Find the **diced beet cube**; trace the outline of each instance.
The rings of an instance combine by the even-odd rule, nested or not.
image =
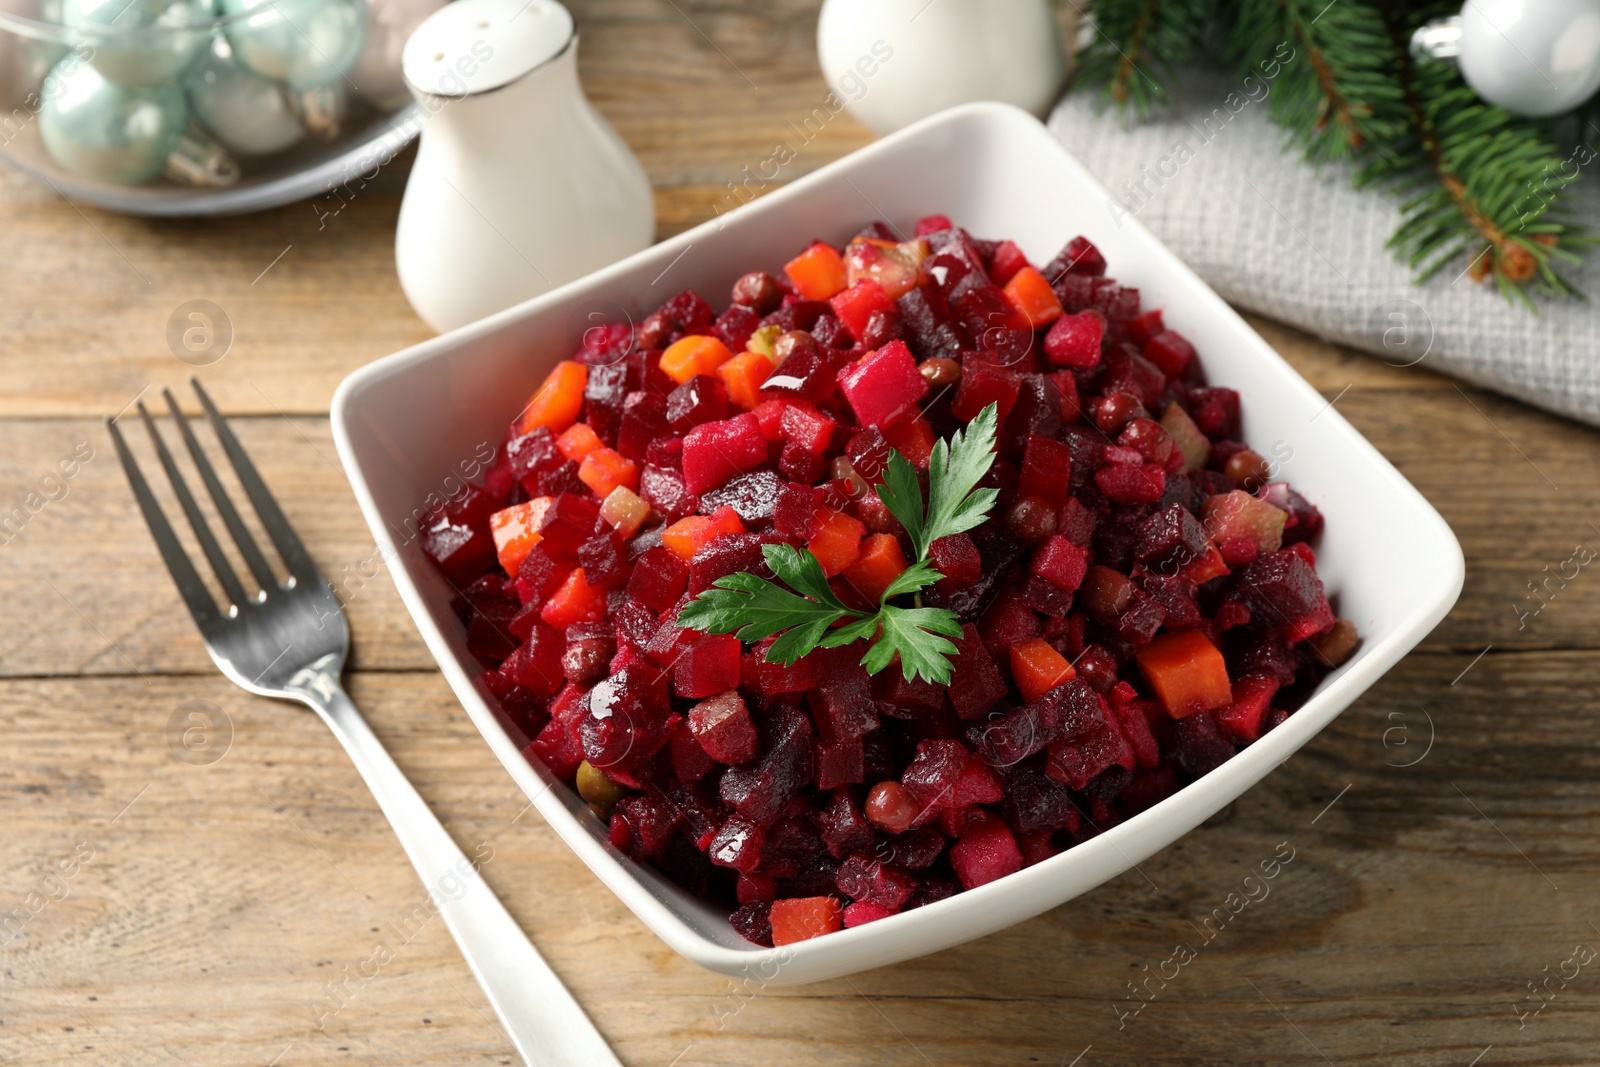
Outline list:
[[[739,812],[764,825],[771,823],[789,802],[810,780],[811,770],[810,724],[803,713],[780,705],[769,713],[762,753],[754,763],[730,768],[722,776],[719,786],[720,798]]]
[[[873,313],[891,310],[896,306],[882,285],[870,278],[863,278],[847,289],[830,298],[829,303],[838,320],[854,339],[860,340],[865,336],[867,320]]]
[[[675,388],[667,397],[665,412],[668,427],[675,433],[684,434],[696,426],[709,422],[724,420],[728,413],[728,400],[726,390],[720,380],[708,375],[696,375]]]
[[[811,452],[820,454],[826,450],[830,442],[836,424],[832,418],[812,404],[797,402],[783,406],[781,417],[781,433],[786,440]]]
[[[1181,378],[1196,356],[1195,348],[1176,331],[1162,330],[1143,345],[1143,357],[1158,366],[1167,377]]]
[[[968,357],[963,363],[962,377],[951,405],[951,413],[963,421],[971,422],[990,403],[997,404],[999,418],[1002,424],[1016,402],[1021,383],[1020,376],[1014,371]]]
[[[1140,314],[1140,294],[1138,289],[1114,285],[1099,287],[1093,295],[1093,305],[1105,313],[1108,318],[1115,320],[1135,319]]]
[[[919,742],[915,757],[902,774],[901,781],[923,809],[955,806],[957,786],[968,763],[970,754],[961,742],[951,739],[935,739]]]
[[[537,623],[531,629],[527,640],[506,662],[513,666],[509,673],[518,685],[547,697],[556,693],[566,682],[561,661],[567,645],[565,635],[544,623]]]
[[[578,548],[578,563],[584,570],[585,579],[590,585],[611,588],[622,585],[630,577],[621,539],[614,532],[608,531],[594,535]]]
[[[1189,510],[1177,503],[1152,515],[1140,524],[1133,552],[1134,559],[1163,574],[1173,574],[1202,557],[1210,543],[1205,529]]]
[[[979,349],[1006,348],[1005,344],[988,341],[989,335],[1022,324],[1010,304],[997,286],[969,279],[981,278],[981,270],[968,276],[967,283],[946,287],[953,318]]]
[[[929,546],[929,557],[943,578],[936,584],[941,592],[951,593],[976,583],[982,577],[982,562],[976,546],[968,534],[958,533],[939,538]]]
[[[1051,376],[1025,372],[1020,379],[1017,399],[1002,425],[1001,447],[1004,454],[1013,455],[1023,451],[1024,442],[1031,437],[1050,439],[1058,434],[1062,425],[1059,389]],[[1058,498],[1049,501],[1056,504]]]
[[[1155,503],[1161,499],[1166,483],[1166,474],[1162,467],[1148,463],[1107,463],[1094,473],[1095,482],[1108,498],[1117,503],[1127,504],[1140,503]]]
[[[765,461],[767,454],[766,440],[755,417],[747,412],[731,419],[703,424],[692,429],[684,438],[683,471],[686,486],[689,492],[697,494],[719,487],[733,477],[754,470]]]
[[[681,782],[691,784],[697,782],[715,769],[718,764],[695,737],[687,720],[678,724],[669,743],[673,772]]]
[[[669,468],[646,466],[640,476],[639,496],[663,515],[669,524],[697,511],[698,498],[689,491],[680,472]]]
[[[584,693],[579,687],[569,685],[552,701],[550,707],[551,718],[523,754],[538,757],[557,779],[570,782],[584,757],[581,741],[578,736],[578,724],[589,712],[583,700]]]
[[[793,330],[810,331],[822,317],[830,313],[831,307],[824,301],[806,300],[791,296],[786,298],[783,306],[763,318],[761,325],[779,325],[784,331]]]
[[[1045,277],[1054,283],[1061,275],[1075,274],[1089,276],[1099,276],[1104,274],[1107,265],[1103,255],[1093,243],[1083,236],[1077,236],[1070,240],[1042,271]]]
[[[714,323],[711,330],[712,334],[722,341],[734,353],[743,352],[751,336],[760,324],[761,315],[753,309],[739,304],[732,304]]]
[[[753,900],[742,905],[729,915],[729,921],[734,930],[747,940],[758,945],[769,947],[773,946],[772,929],[770,917],[771,902],[763,900]]]
[[[983,616],[979,631],[990,654],[999,661],[1008,661],[1010,647],[1040,636],[1041,626],[1038,616],[1014,590],[1007,590],[998,595]]]
[[[694,699],[712,696],[734,690],[740,681],[739,664],[741,645],[737,637],[731,634],[707,634],[694,641],[679,655],[673,668],[674,690],[679,696]]]
[[[1036,497],[1052,505],[1059,505],[1067,500],[1071,481],[1071,449],[1064,443],[1047,436],[1031,435],[1026,440],[1018,488],[1019,494],[1024,497]]]
[[[923,237],[940,231],[952,229],[953,224],[949,217],[941,214],[923,216],[916,221],[914,229],[914,236]]]
[[[902,867],[885,863],[866,852],[855,852],[839,866],[836,882],[839,891],[851,899],[891,910],[901,908],[917,888],[917,879]]]
[[[614,363],[590,364],[585,386],[583,420],[606,445],[614,446],[620,428],[624,403],[631,386],[630,379],[635,377],[633,368],[627,360]]]
[[[1009,240],[1003,240],[998,243],[992,256],[989,271],[991,278],[997,285],[1004,286],[1018,271],[1029,265],[1027,258],[1018,245]]]
[[[921,358],[959,358],[964,342],[951,322],[949,304],[935,282],[928,281],[900,296],[897,303],[906,337]]]
[[[1029,575],[1022,589],[1022,600],[1031,609],[1052,619],[1062,619],[1071,611],[1073,596],[1050,582],[1035,575]]]
[[[559,467],[564,459],[556,445],[554,436],[548,428],[541,426],[528,433],[511,439],[506,443],[506,454],[512,476],[531,492],[537,487],[537,474]]]
[[[836,371],[823,352],[797,346],[762,384],[760,393],[764,396],[787,400],[822,401],[833,395],[836,390]]]
[[[740,519],[748,523],[772,520],[782,480],[776,472],[762,470],[735,477],[723,486],[701,496],[699,502],[700,513],[710,515],[723,506],[731,507]]]
[[[794,538],[805,539],[811,537],[820,503],[820,494],[814,487],[793,482],[787,482],[779,487],[773,513],[774,527],[778,533]]]
[[[1079,818],[1068,789],[1030,763],[1015,765],[1004,770],[1005,794],[1003,805],[1007,820],[1016,832],[1025,834],[1062,829],[1076,830]]]
[[[452,583],[459,586],[471,582],[494,565],[496,557],[494,542],[487,530],[451,523],[445,519],[426,529],[422,541],[423,552],[435,562]]]
[[[517,642],[509,627],[510,619],[520,610],[517,604],[495,601],[487,601],[474,605],[474,613],[466,631],[465,642],[469,652],[483,661],[497,664],[510,655],[517,647]]]
[[[859,901],[847,905],[842,912],[842,921],[845,928],[853,928],[897,914],[896,910],[881,907],[875,904]]]
[[[1222,387],[1202,387],[1190,391],[1188,407],[1190,416],[1203,432],[1213,440],[1236,437],[1240,413],[1239,396],[1236,391]]]
[[[648,445],[655,439],[665,434],[668,429],[665,397],[652,392],[636,392],[629,395],[624,403],[615,448],[627,458],[639,462],[645,461]]]
[[[762,846],[765,839],[765,827],[742,815],[735,814],[727,819],[716,832],[706,852],[713,864],[746,872],[753,872],[760,866]]]
[[[1043,345],[1045,354],[1054,365],[1080,370],[1089,370],[1099,365],[1102,357],[1102,346],[1106,325],[1106,317],[1094,309],[1070,314],[1065,314],[1054,322],[1045,337]]]
[[[1064,592],[1071,593],[1078,590],[1088,570],[1088,550],[1059,535],[1051,535],[1035,549],[1030,560],[1030,569],[1032,573],[1046,580]]]
[[[859,784],[865,782],[864,745],[858,739],[833,743],[818,740],[815,745],[816,784],[819,789],[832,789],[851,784]]]
[[[628,669],[610,676],[595,685],[583,699],[588,711],[578,727],[585,759],[599,769],[628,771],[645,763],[668,741],[679,720],[670,711],[663,677],[653,671]]]
[[[1221,734],[1211,714],[1202,712],[1185,717],[1176,722],[1167,737],[1166,749],[1170,762],[1190,778],[1199,778],[1220,766],[1235,754],[1234,744]]]
[[[1238,581],[1239,592],[1255,614],[1279,627],[1285,639],[1292,644],[1329,628],[1336,620],[1324,593],[1322,583],[1312,567],[1293,548],[1267,554],[1239,571]]]
[[[758,739],[755,725],[743,700],[738,693],[730,689],[700,702],[689,713],[689,727],[695,738],[712,758],[727,765],[745,763],[755,758],[758,746]]]
[[[813,687],[816,683],[811,656],[803,657],[790,665],[767,661],[766,655],[776,638],[767,638],[755,647],[757,687],[764,696],[770,697],[803,692]]]
[[[878,727],[879,723],[868,675],[859,662],[860,648],[848,646],[835,649],[818,649],[813,654],[818,685],[808,693],[808,705],[820,736],[828,743],[856,741]]]
[[[1009,828],[1000,819],[990,819],[973,826],[950,848],[950,861],[963,887],[970,890],[1020,870],[1023,865],[1022,855]]]
[[[950,701],[961,718],[970,719],[980,716],[994,704],[1005,697],[1008,687],[997,665],[979,638],[975,627],[969,623],[963,625],[963,637],[956,642],[959,651],[955,659],[949,690]]]
[[[793,442],[784,442],[780,453],[778,466],[779,472],[786,480],[803,484],[811,484],[821,478],[826,468],[826,458],[824,454],[813,452],[806,448]]]
[[[928,393],[928,382],[920,373],[915,359],[904,342],[893,341],[858,360],[838,372],[838,385],[863,427],[887,425],[914,407]]]
[[[818,828],[826,848],[836,858],[843,858],[850,853],[870,847],[875,833],[848,789],[838,789],[817,817]]]
[[[627,585],[628,595],[658,614],[671,608],[684,593],[690,566],[669,549],[659,545],[647,551],[636,563]]]
[[[555,496],[543,515],[538,530],[540,537],[538,544],[557,562],[569,566],[576,566],[578,548],[592,536],[598,517],[598,504],[591,496],[574,493],[562,493]]]

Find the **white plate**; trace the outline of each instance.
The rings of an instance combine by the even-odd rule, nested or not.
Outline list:
[[[1091,889],[1167,845],[1233,800],[1313,737],[1429,632],[1455,603],[1465,574],[1460,546],[1446,524],[1422,496],[1246,323],[1134,219],[1115,225],[1106,209],[1108,194],[1034,118],[1008,105],[981,104],[952,109],[899,132],[739,209],[551,293],[367,366],[343,382],[333,402],[334,435],[354,489],[404,599],[454,690],[492,749],[553,828],[642,921],[678,952],[714,971],[775,985],[815,981],[934,952],[1022,921]],[[931,213],[944,213],[979,237],[1015,239],[1033,262],[1046,263],[1073,235],[1086,234],[1105,254],[1112,276],[1141,290],[1144,302],[1197,346],[1211,381],[1240,390],[1245,438],[1266,454],[1289,455],[1278,474],[1320,506],[1328,522],[1318,548],[1320,571],[1339,614],[1355,621],[1364,639],[1360,650],[1288,721],[1211,774],[1102,835],[1006,878],[918,910],[780,949],[750,945],[731,930],[724,915],[609,847],[603,828],[574,793],[521,756],[522,740],[475,681],[480,669],[464,649],[462,628],[448,606],[452,591],[406,532],[408,522],[485,444],[497,447],[510,420],[553,364],[573,352],[585,328],[626,315],[637,321],[673,293],[690,286],[720,305],[737,277],[752,268],[773,271],[814,236],[840,243],[869,220],[884,218],[901,229]]]

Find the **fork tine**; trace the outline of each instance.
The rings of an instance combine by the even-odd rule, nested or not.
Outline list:
[[[202,630],[206,630],[221,618],[209,591],[195,569],[152,493],[114,420],[108,417],[105,421],[137,502],[166,565],[190,613]]]
[[[211,530],[165,444],[142,400],[137,403],[138,412],[148,432],[160,462],[206,558],[232,604],[241,608],[246,603],[246,594],[231,564],[223,553]]]
[[[251,500],[264,528],[273,542],[291,574],[303,581],[314,584],[322,581],[320,573],[228,424],[197,380],[191,377],[191,383],[244,489]]]
[[[227,494],[170,390],[162,390],[172,416],[183,437],[188,451],[222,520],[250,570],[263,591],[270,591],[278,587],[278,579]]]

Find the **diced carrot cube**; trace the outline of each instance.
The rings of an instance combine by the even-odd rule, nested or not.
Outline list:
[[[711,375],[724,363],[733,358],[733,354],[721,340],[708,335],[691,335],[674,342],[662,353],[659,364],[662,371],[681,385],[700,374]]]
[[[777,948],[840,930],[842,922],[842,905],[836,898],[823,896],[817,897],[780,899],[773,902],[770,913],[773,944]]]
[[[745,532],[745,526],[732,507],[722,507],[710,516],[693,515],[688,516],[669,526],[662,534],[662,544],[685,562],[689,562],[700,548],[721,536]]]
[[[841,254],[834,247],[818,241],[786,264],[784,270],[796,293],[804,299],[820,301],[829,299],[847,287],[846,269]]]
[[[884,591],[909,566],[896,536],[888,534],[873,534],[861,541],[859,557],[844,572],[844,576],[853,588],[875,606],[881,601]]]
[[[508,576],[516,577],[521,563],[533,546],[542,539],[539,528],[552,501],[551,497],[538,497],[490,514],[490,526],[500,564]]]
[[[1202,584],[1212,579],[1230,573],[1230,569],[1215,545],[1208,545],[1205,554],[1196,559],[1183,568],[1183,574],[1198,584]]]
[[[1011,645],[1009,652],[1013,676],[1025,701],[1033,701],[1077,675],[1071,663],[1043,638],[1036,638]]]
[[[585,387],[587,383],[587,366],[569,360],[558,363],[527,403],[519,420],[519,432],[525,434],[541,426],[549,428],[552,433],[561,434],[576,421],[583,408]]]
[[[1199,630],[1183,630],[1160,635],[1138,652],[1135,657],[1146,679],[1170,715],[1175,718],[1185,717],[1197,711],[1210,711],[1225,707],[1233,702],[1232,689],[1222,654]]]
[[[759,389],[775,369],[775,364],[768,357],[756,352],[745,352],[718,366],[716,373],[725,386],[729,399],[747,410],[752,410],[764,403]]]
[[[580,463],[591,453],[603,446],[602,441],[586,423],[577,422],[556,437],[557,448],[567,460]]]
[[[583,569],[579,567],[572,570],[564,581],[549,598],[541,610],[541,620],[558,629],[563,629],[577,623],[602,621],[607,615],[607,592],[604,587],[592,586],[587,583]]]
[[[1064,309],[1049,283],[1038,270],[1030,266],[1026,266],[1016,272],[1003,288],[1003,295],[1017,312],[1035,329],[1052,322],[1061,317]]]
[[[819,508],[811,536],[806,546],[818,560],[826,576],[831,578],[842,573],[860,558],[861,542],[866,533],[865,525],[850,515],[827,508]]]
[[[651,511],[651,506],[628,487],[618,486],[607,495],[600,508],[600,516],[611,524],[618,534],[625,539],[630,538],[641,528]]]
[[[638,465],[613,449],[602,447],[591,452],[582,460],[577,476],[602,500],[618,487],[625,487],[630,490],[638,488]]]
[[[927,470],[933,448],[937,442],[937,437],[928,421],[919,413],[912,412],[902,416],[883,428],[882,432],[888,444],[899,452],[919,470]]]

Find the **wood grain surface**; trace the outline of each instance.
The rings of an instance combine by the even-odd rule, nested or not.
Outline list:
[[[1600,961],[1578,963],[1600,946],[1599,580],[1586,567],[1534,615],[1528,589],[1583,546],[1600,546],[1600,480],[1594,432],[1416,368],[1396,369],[1265,321],[1255,324],[1440,510],[1463,542],[1469,571],[1460,604],[1425,643],[1301,752],[1209,824],[1115,880],[1037,919],[952,951],[794,990],[743,986],[683,962],[636,921],[528,808],[440,679],[386,576],[335,459],[325,412],[337,381],[360,364],[426,337],[393,278],[392,235],[407,159],[398,160],[331,219],[304,203],[249,217],[189,222],[124,219],[65,202],[9,173],[0,183],[0,509],[53,493],[22,528],[0,540],[0,1064],[511,1065],[515,1058],[441,923],[407,923],[423,894],[377,807],[331,736],[309,713],[247,696],[212,671],[139,520],[98,420],[189,376],[165,339],[176,306],[200,298],[224,308],[235,334],[228,355],[202,372],[325,571],[344,590],[356,638],[350,689],[395,757],[463,846],[493,849],[483,872],[630,1067],[749,1065],[1279,1064],[1528,1065],[1600,1062]],[[710,216],[728,195],[725,185],[825,95],[813,52],[814,2],[592,0],[576,3],[584,83],[653,176],[663,237]],[[1261,861],[1292,853],[1266,898],[1250,904],[1209,941],[1197,930]],[[870,140],[842,115],[782,175],[787,180]],[[1199,949],[1145,1004],[1128,987],[1163,969],[1180,941]],[[50,475],[77,449],[80,461],[62,493]],[[379,943],[394,959],[360,976]]]

